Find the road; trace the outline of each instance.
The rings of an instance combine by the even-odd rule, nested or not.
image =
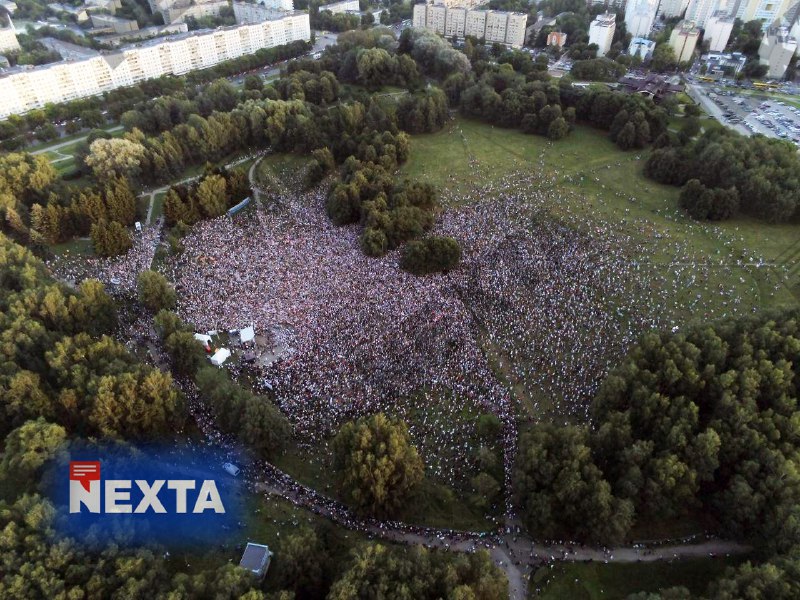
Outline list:
[[[29,152],[30,154],[35,155],[41,154],[52,151],[57,151],[62,148],[69,146],[86,139],[89,135],[88,133],[84,136],[75,138]],[[113,127],[106,130],[107,132],[112,133],[123,129],[122,124],[117,126]],[[62,158],[57,160],[63,160]]]

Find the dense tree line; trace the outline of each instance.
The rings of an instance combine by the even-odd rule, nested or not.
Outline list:
[[[431,236],[420,240],[415,240],[408,243],[404,249],[400,264],[402,268],[417,275],[423,275],[435,272],[449,271],[459,264],[461,257],[461,250],[457,241],[451,237]]]
[[[617,62],[604,57],[585,60],[576,60],[570,72],[573,77],[579,80],[588,81],[595,81],[616,82],[623,75],[627,72],[627,67]]]
[[[746,137],[726,129],[705,132],[700,138],[685,145],[667,145],[654,151],[647,160],[644,171],[647,176],[662,183],[684,186],[681,196],[681,204],[694,217],[704,219],[726,219],[741,213],[773,222],[786,221],[798,214],[800,203],[800,162],[793,144],[760,136]]]
[[[192,225],[203,219],[221,216],[231,207],[236,205],[249,195],[251,191],[246,172],[242,169],[229,169],[223,168],[207,169],[203,176],[191,183],[172,186],[167,193],[164,200],[164,213],[167,224],[171,226],[181,222],[187,225]]]
[[[634,517],[682,517],[695,508],[715,517],[723,534],[755,541],[763,548],[784,552],[797,543],[800,526],[800,441],[795,426],[800,378],[798,355],[800,348],[800,311],[795,309],[697,327],[674,334],[646,334],[624,363],[603,382],[592,407],[593,428],[538,426],[522,439],[517,470],[518,496],[526,521],[534,532],[563,532],[589,539],[623,539]]]
[[[74,293],[48,279],[42,265],[28,251],[4,238],[0,242],[0,314],[3,352],[0,358],[3,364],[0,380],[0,411],[5,429],[18,426],[28,419],[42,417],[61,425],[71,434],[117,437],[132,439],[156,437],[176,430],[184,420],[183,398],[173,387],[170,375],[138,363],[123,345],[108,336],[116,322],[114,305],[98,281],[88,280]]]

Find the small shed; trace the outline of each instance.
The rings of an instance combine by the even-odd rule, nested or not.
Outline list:
[[[194,339],[195,339],[205,346],[209,345],[212,339],[211,336],[199,333],[195,333],[194,335]]]
[[[225,348],[219,348],[215,353],[210,359],[212,364],[216,366],[221,366],[231,355],[230,349]]]
[[[239,566],[249,571],[261,579],[265,576],[269,566],[272,554],[266,545],[252,543],[248,542],[240,561]]]

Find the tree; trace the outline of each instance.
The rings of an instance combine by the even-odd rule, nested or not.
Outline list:
[[[382,412],[367,418],[345,424],[334,439],[334,467],[337,473],[338,485],[346,499],[358,509],[374,515],[388,515],[397,511],[423,478],[424,465],[411,441],[407,427],[403,422],[389,419]]]
[[[615,497],[608,482],[594,462],[589,444],[589,435],[586,429],[573,426],[558,427],[551,425],[538,425],[522,436],[515,472],[516,500],[521,509],[525,525],[533,535],[549,538],[562,536],[611,544],[621,542],[633,523],[633,502]]]
[[[66,439],[66,432],[62,426],[50,423],[41,417],[34,421],[29,421],[11,432],[6,438],[4,450],[0,464],[0,473],[6,477],[10,477],[22,481],[30,481],[47,460],[52,459],[63,445]]]
[[[146,152],[144,146],[139,143],[120,138],[98,139],[90,144],[90,152],[84,161],[92,170],[96,178],[102,182],[116,177],[133,178],[138,177],[141,171],[141,166]]]
[[[674,70],[677,66],[677,60],[673,48],[667,43],[659,43],[653,53],[653,57],[651,63],[651,68],[656,71],[669,71]]]
[[[110,257],[126,253],[132,247],[133,242],[127,230],[119,223],[115,221],[109,222],[102,220],[91,226],[90,234],[94,251],[98,256],[105,257]]]
[[[329,559],[314,530],[304,526],[282,541],[280,558],[281,570],[280,568],[282,588],[293,590],[296,595],[301,598],[323,598],[325,589],[329,586],[326,581],[326,571],[329,566]]]
[[[139,300],[145,307],[154,312],[164,309],[173,309],[176,303],[176,295],[173,288],[162,274],[147,269],[139,274],[137,283]]]
[[[461,258],[461,250],[457,241],[450,237],[432,236],[422,240],[409,242],[404,249],[400,264],[401,268],[417,275],[424,275],[441,271],[446,272],[457,267]]]
[[[197,202],[204,216],[208,218],[212,218],[224,214],[227,208],[226,180],[219,175],[212,174],[203,178],[196,190],[196,194]]]
[[[556,141],[565,137],[569,134],[569,126],[563,117],[558,117],[550,123],[547,133],[549,139]]]

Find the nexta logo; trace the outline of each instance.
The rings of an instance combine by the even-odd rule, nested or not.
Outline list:
[[[70,465],[69,482],[69,513],[81,513],[85,510],[91,513],[121,514],[168,513],[162,501],[162,497],[176,514],[194,513],[201,514],[210,511],[217,513],[225,513],[225,508],[214,480],[204,480],[198,485],[199,480],[191,479],[158,479],[154,480],[134,479],[102,479],[100,461],[71,461]],[[190,512],[189,507],[191,498],[194,500]]]

